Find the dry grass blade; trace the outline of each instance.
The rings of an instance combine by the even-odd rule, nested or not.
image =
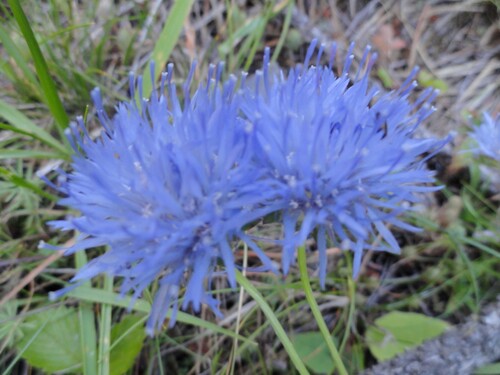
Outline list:
[[[60,258],[64,255],[64,250],[59,250],[45,259],[36,267],[25,276],[19,283],[19,284],[6,294],[0,301],[0,308],[7,302],[11,299],[15,297],[19,291],[20,291],[33,280],[51,264],[55,261]]]

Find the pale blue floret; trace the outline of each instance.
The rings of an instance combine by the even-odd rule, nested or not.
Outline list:
[[[497,115],[495,119],[487,113],[483,113],[483,121],[478,127],[474,127],[473,131],[469,133],[469,136],[475,140],[477,147],[471,150],[469,150],[476,154],[485,156],[495,160],[500,161],[500,114]]]

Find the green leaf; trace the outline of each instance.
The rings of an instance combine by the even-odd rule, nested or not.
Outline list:
[[[315,374],[331,374],[334,369],[334,364],[326,345],[323,337],[320,332],[304,332],[292,336],[291,340],[299,355],[308,368],[310,368]]]
[[[394,311],[383,316],[375,321],[375,326],[369,326],[365,335],[370,351],[379,361],[383,361],[392,358],[408,349],[416,346],[427,340],[431,339],[442,334],[449,326],[449,324],[439,319],[428,317],[424,315],[416,313],[402,312]]]
[[[479,368],[474,371],[474,375],[496,375],[500,374],[500,362],[496,362],[498,363],[490,364],[486,365]]]
[[[112,341],[110,357],[110,375],[120,375],[126,372],[133,366],[136,357],[140,352],[142,348],[143,342],[146,336],[143,324],[146,318],[146,317],[139,315],[127,315],[122,320],[122,321],[114,326],[111,331],[111,343]]]
[[[10,346],[15,336],[15,330],[19,322],[15,319],[18,306],[17,300],[13,300],[6,303],[0,308],[0,353],[2,347]],[[7,342],[1,342],[6,338]]]
[[[17,345],[18,350],[22,352],[21,357],[25,359],[30,365],[41,369],[48,373],[74,371],[81,368],[82,358],[82,354],[79,333],[79,328],[78,315],[76,310],[63,307],[49,309],[31,316],[27,318],[20,328],[24,336]]]

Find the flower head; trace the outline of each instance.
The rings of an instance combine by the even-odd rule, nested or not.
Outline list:
[[[494,120],[488,113],[483,113],[483,121],[480,126],[475,127],[469,134],[477,143],[477,148],[470,150],[476,154],[485,156],[495,160],[500,161],[500,114],[498,114]]]
[[[78,230],[81,234],[76,244],[68,249],[68,253],[87,248],[107,245],[109,249],[80,270],[72,281],[86,280],[104,272],[124,278],[121,288],[122,293],[132,290],[136,299],[158,276],[160,278],[147,328],[151,334],[160,327],[170,306],[176,313],[180,288],[185,287],[183,309],[191,303],[194,310],[198,312],[201,303],[207,304],[216,314],[220,314],[217,301],[210,295],[210,278],[218,261],[223,261],[230,285],[235,286],[234,263],[231,240],[238,236],[255,248],[254,244],[240,231],[244,225],[266,214],[271,209],[260,203],[266,200],[267,182],[253,164],[246,162],[254,155],[248,140],[247,124],[238,115],[241,98],[234,93],[236,80],[233,76],[221,86],[219,79],[222,67],[212,67],[207,84],[199,87],[193,95],[189,96],[190,77],[184,87],[184,105],[180,104],[172,78],[172,65],[163,76],[159,96],[154,92],[149,101],[143,100],[139,107],[133,98],[129,103],[120,103],[112,120],[104,112],[99,90],[94,90],[92,94],[104,132],[96,141],[90,138],[81,119],[73,127],[70,138],[74,145],[73,170],[67,177],[63,190],[67,196],[60,203],[79,211],[82,215],[51,223],[54,227],[65,230]],[[268,258],[256,248],[266,266],[273,268]],[[134,82],[131,78],[131,94],[134,99]]]
[[[318,66],[324,47],[319,48],[316,66],[307,66],[316,47],[314,41],[308,50],[304,64],[291,70],[288,75],[270,73],[268,68],[269,50],[266,54],[263,71],[259,72],[256,87],[247,87],[242,109],[248,120],[254,124],[257,161],[268,171],[267,178],[273,180],[281,208],[284,232],[282,266],[286,273],[294,259],[296,247],[302,245],[310,234],[316,231],[319,254],[320,279],[323,286],[326,273],[326,252],[327,238],[344,248],[355,252],[354,274],[358,274],[363,250],[367,249],[400,252],[399,246],[388,226],[393,226],[411,230],[418,229],[399,220],[399,215],[410,208],[408,203],[418,201],[417,192],[434,191],[436,187],[425,185],[434,182],[433,173],[426,169],[425,160],[442,147],[445,141],[415,138],[414,134],[417,127],[434,109],[430,105],[436,94],[432,89],[425,90],[413,104],[407,99],[416,85],[412,80],[416,72],[411,75],[399,90],[383,94],[369,84],[369,72],[375,60],[368,47],[365,52],[360,69],[354,76],[349,73],[353,57],[350,50],[340,76],[335,75],[331,67],[336,52],[333,47],[329,66]]]

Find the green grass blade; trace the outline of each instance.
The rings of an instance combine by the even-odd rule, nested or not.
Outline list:
[[[239,52],[239,56],[242,58],[246,57],[246,61],[244,67],[244,71],[248,71],[252,63],[254,62],[256,53],[261,43],[262,38],[264,34],[266,26],[272,18],[273,14],[272,3],[268,3],[268,5],[260,21],[258,26],[249,38],[250,44],[248,49],[243,49]],[[243,56],[242,52],[246,51]]]
[[[108,375],[110,371],[110,354],[111,336],[112,314],[112,305],[108,303],[103,303],[101,309],[101,317],[99,329],[99,350],[98,373],[100,375]],[[112,293],[113,289],[113,277],[105,274],[104,279],[104,285],[103,290]]]
[[[80,336],[83,362],[82,365],[84,375],[97,375],[97,357],[96,334],[95,320],[92,303],[83,301],[79,303],[78,311],[80,331]],[[82,268],[87,262],[86,252],[80,251],[75,254],[75,262],[78,269]],[[90,281],[83,284],[84,286],[91,287]]]
[[[55,202],[59,200],[59,198],[45,191],[38,186],[29,181],[24,178],[5,168],[0,167],[0,175],[6,180],[11,182],[17,186],[28,189],[32,191],[40,196]]]
[[[176,0],[171,9],[163,29],[156,43],[151,56],[151,60],[155,62],[155,79],[159,76],[163,68],[168,61],[173,49],[177,42],[185,20],[189,14],[192,5],[195,0]],[[152,83],[150,75],[149,65],[144,69],[143,76],[143,95],[148,98],[152,90]]]
[[[277,60],[286,40],[290,26],[294,7],[295,7],[294,1],[289,0],[288,3],[285,18],[283,25],[278,42],[274,50],[271,60],[272,63],[276,63]]]
[[[33,159],[60,159],[62,155],[54,152],[38,150],[8,149],[0,149],[0,159],[28,159],[26,158]]]
[[[43,94],[46,99],[47,105],[55,120],[62,139],[64,139],[64,129],[69,125],[69,119],[58,95],[55,84],[48,70],[47,64],[40,49],[39,45],[30,26],[29,22],[18,0],[7,0],[12,12],[17,22],[32,55],[35,66]]]
[[[22,55],[22,54],[10,37],[6,31],[5,28],[0,25],[0,41],[3,47],[8,54],[14,61],[16,65],[22,72],[23,77],[19,78],[28,81],[31,87],[37,90],[36,96],[38,96],[39,86],[35,76],[32,72],[28,64]]]
[[[149,313],[151,309],[151,305],[147,302],[143,300],[138,300],[131,306],[131,297],[122,297],[118,294],[111,292],[95,288],[90,288],[82,286],[67,293],[67,295],[81,300],[97,303],[102,303],[124,308],[129,308],[136,311],[147,313]],[[176,319],[179,322],[195,326],[220,334],[233,338],[251,345],[257,344],[240,335],[237,335],[231,330],[220,327],[218,325],[199,318],[181,311],[178,311]],[[171,318],[171,311],[168,311],[167,318]]]
[[[237,281],[256,302],[258,304],[262,311],[269,321],[275,332],[285,349],[299,374],[304,375],[309,373],[285,331],[277,318],[271,308],[260,293],[242,273],[238,270],[236,270],[236,277]]]
[[[3,118],[9,122],[13,128],[10,130],[18,129],[20,134],[31,136],[43,142],[47,145],[62,153],[64,155],[69,155],[70,153],[69,149],[67,148],[42,128],[37,125],[21,112],[9,104],[4,101],[0,100],[0,117]]]
[[[296,311],[302,307],[307,305],[307,301],[298,301],[291,306],[284,309],[275,314],[277,319],[289,316],[292,311]],[[249,342],[253,343],[257,340],[258,336],[264,332],[270,324],[269,320],[264,320],[262,324],[255,329],[248,337]],[[242,343],[237,350],[237,356],[242,356],[244,351],[248,348],[248,343]],[[218,372],[222,374],[226,373],[226,369],[229,364],[230,363],[226,363],[222,368],[220,372]],[[269,298],[272,294],[272,293],[266,297]],[[247,313],[247,317],[251,314]],[[258,306],[255,307],[258,308]]]
[[[262,21],[261,17],[258,17],[248,21],[231,34],[229,38],[218,46],[219,53],[223,56],[231,54],[234,54],[235,42],[238,42],[243,39],[252,34],[261,27]]]
[[[500,252],[474,239],[467,237],[463,237],[459,239],[467,244],[483,251],[488,254],[497,258],[500,259]]]

